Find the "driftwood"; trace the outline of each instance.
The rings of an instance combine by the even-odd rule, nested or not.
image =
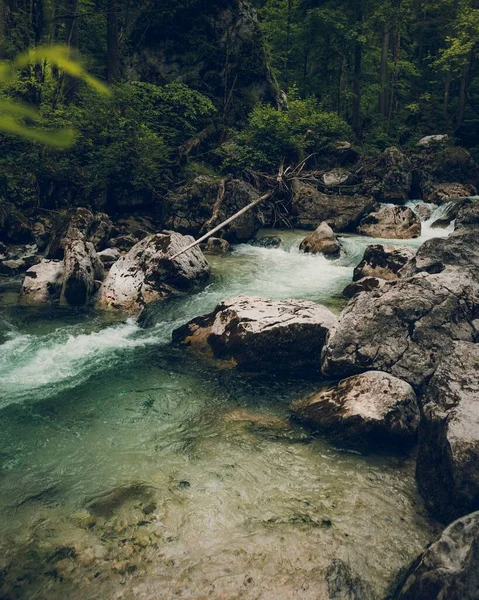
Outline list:
[[[171,260],[174,259],[203,242],[212,236],[217,232],[253,208],[266,200],[272,198],[275,193],[277,188],[264,194],[218,225],[197,240],[190,244],[172,257]]]

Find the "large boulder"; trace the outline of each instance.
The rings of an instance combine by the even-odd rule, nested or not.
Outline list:
[[[174,343],[188,346],[204,354],[231,361],[240,369],[251,371],[289,371],[299,369],[318,369],[320,364],[320,355],[329,329],[335,325],[336,318],[331,311],[322,305],[300,300],[289,300],[277,301],[264,298],[243,296],[222,301],[212,313],[196,318],[173,332]]]
[[[401,206],[383,205],[376,211],[369,214],[362,219],[358,227],[358,233],[369,236],[378,238],[399,239],[407,239],[419,237],[421,234],[421,222],[419,218],[409,207]]]
[[[405,202],[408,200],[412,184],[412,171],[409,159],[396,147],[392,147],[385,150],[383,158],[385,164],[386,172],[382,179],[381,190],[381,198],[383,202]]]
[[[338,256],[340,252],[341,248],[340,244],[330,226],[326,222],[322,222],[316,230],[305,238],[300,245],[300,249],[306,253],[316,254],[320,253],[329,256]]]
[[[397,279],[399,271],[413,258],[415,253],[411,248],[376,244],[367,247],[362,260],[354,270],[353,277],[354,282],[366,277],[373,277],[388,280]]]
[[[114,264],[100,289],[98,297],[98,306],[104,308],[117,308],[129,313],[139,313],[148,303],[176,294],[190,291],[210,278],[209,267],[200,249],[195,247],[175,258],[171,257],[194,241],[192,237],[168,231],[146,237]]]
[[[425,242],[419,249],[416,255],[400,272],[400,277],[407,277],[419,272],[438,273],[449,267],[467,269],[479,269],[479,202],[466,202],[457,213],[455,231],[446,238],[434,238]]]
[[[404,443],[408,444],[415,440],[419,423],[419,409],[414,391],[409,384],[383,372],[372,371],[342,380],[336,387],[318,393],[307,399],[295,404],[292,409],[293,415],[321,432],[329,434],[337,441],[346,445],[363,446],[378,442],[395,447]]]
[[[356,281],[354,281],[346,286],[343,291],[343,296],[349,299],[359,293],[376,289],[381,288],[386,284],[386,280],[376,277],[364,277]]]
[[[44,259],[40,262],[27,270],[22,286],[21,295],[21,301],[29,303],[45,303],[58,300],[62,288],[63,274],[63,261]]]
[[[327,222],[335,232],[354,232],[363,216],[372,211],[375,205],[372,197],[358,196],[328,195],[320,192],[313,186],[294,179],[292,183],[292,217],[294,225],[301,228],[314,230],[323,221]]]
[[[479,510],[479,345],[468,342],[451,342],[426,390],[423,399],[423,417],[421,422],[419,448],[416,475],[420,491],[428,507],[437,518],[447,522],[474,510]]]
[[[104,269],[103,264],[99,258],[92,243],[79,239],[74,239],[68,243],[64,250],[64,269],[62,290],[60,299],[62,303],[74,306],[82,306],[87,304],[97,289],[97,282],[101,282],[104,277]]]
[[[467,273],[446,270],[442,273],[432,275],[420,273],[409,279],[386,282],[381,288],[355,295],[341,313],[338,325],[331,330],[323,355],[323,373],[337,377],[344,377],[368,370],[378,370],[387,372],[410,383],[415,389],[420,389],[429,379],[453,340],[474,341],[476,334],[475,322],[479,308],[479,285]]]
[[[182,233],[197,236],[211,229],[249,204],[259,197],[258,192],[250,185],[242,180],[234,179],[225,180],[213,177],[199,176],[168,196],[163,209],[163,217],[166,227]],[[246,242],[255,236],[262,224],[260,220],[256,209],[252,209],[237,219],[223,230],[222,236],[228,241],[234,243]]]
[[[443,183],[439,184],[432,184],[424,190],[424,201],[440,205],[453,199],[470,197],[476,194],[476,189],[472,185],[457,183]]]
[[[63,259],[65,254],[65,248],[74,241],[79,240],[93,243],[94,247],[99,250],[105,248],[111,232],[113,225],[108,216],[103,213],[93,213],[89,210],[85,208],[78,208],[58,217],[52,225],[51,236],[45,252],[45,257],[49,259]]]
[[[438,146],[436,145],[440,144],[444,144],[448,141],[449,137],[447,134],[437,134],[425,136],[418,141],[417,146],[425,148]]]
[[[447,527],[437,539],[414,561],[401,577],[394,592],[389,596],[387,600],[477,600],[479,596],[479,512],[475,512],[457,520]]]

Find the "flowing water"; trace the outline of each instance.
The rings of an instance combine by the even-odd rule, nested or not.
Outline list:
[[[17,303],[19,281],[0,282],[0,598],[76,599],[113,598],[328,599],[327,574],[332,561],[339,558],[381,594],[396,571],[418,553],[435,533],[435,525],[427,518],[415,488],[412,456],[364,455],[343,451],[289,423],[288,410],[291,402],[318,388],[319,382],[306,378],[300,379],[246,375],[221,369],[169,344],[172,330],[192,317],[210,311],[219,300],[242,293],[278,298],[302,298],[324,303],[337,313],[345,303],[341,295],[371,238],[345,235],[341,257],[335,261],[298,252],[304,231],[273,232],[284,240],[279,250],[239,245],[230,256],[209,257],[214,275],[211,285],[198,294],[166,303],[147,328],[90,311],[24,307]],[[449,232],[430,228],[437,214],[424,224],[421,239],[391,243],[418,247],[427,238]]]

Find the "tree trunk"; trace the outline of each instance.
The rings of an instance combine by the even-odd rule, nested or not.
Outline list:
[[[385,117],[388,115],[388,98],[389,94],[388,87],[388,59],[389,55],[390,33],[389,23],[385,22],[383,28],[382,49],[381,54],[380,77],[381,93],[380,91],[378,108],[380,114]]]
[[[0,59],[6,58],[5,46],[4,48],[7,32],[7,6],[5,0],[0,0]]]
[[[354,70],[353,93],[352,120],[352,127],[358,136],[360,132],[361,118],[361,107],[362,85],[361,79],[362,77],[362,48],[361,41],[357,40],[355,44],[354,55]],[[362,30],[361,27],[358,31],[358,36],[362,35]]]
[[[107,78],[109,83],[114,83],[119,80],[120,72],[119,47],[118,14],[117,0],[109,0],[107,7]]]
[[[472,49],[468,54],[467,59],[462,70],[460,82],[460,86],[458,102],[455,118],[455,125],[456,131],[460,128],[464,120],[465,109],[469,84],[470,74],[472,64],[474,56]]]

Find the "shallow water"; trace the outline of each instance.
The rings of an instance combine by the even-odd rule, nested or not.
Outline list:
[[[301,254],[297,248],[305,232],[279,232],[284,244],[280,250],[239,245],[230,257],[210,257],[215,279],[199,294],[166,303],[156,322],[144,330],[133,320],[118,322],[98,313],[21,307],[17,304],[18,282],[0,282],[0,460],[0,598],[209,598],[314,599],[328,598],[325,574],[332,560],[340,558],[381,593],[397,569],[414,557],[434,535],[435,525],[427,519],[414,484],[412,457],[359,454],[339,450],[287,422],[290,403],[319,386],[318,381],[247,376],[220,369],[168,344],[172,329],[194,316],[211,310],[218,300],[244,293],[278,298],[297,297],[322,302],[338,312],[345,303],[341,295],[371,238],[344,236],[342,258],[335,260]],[[448,234],[425,226],[422,239],[405,242],[416,247],[429,236]]]

